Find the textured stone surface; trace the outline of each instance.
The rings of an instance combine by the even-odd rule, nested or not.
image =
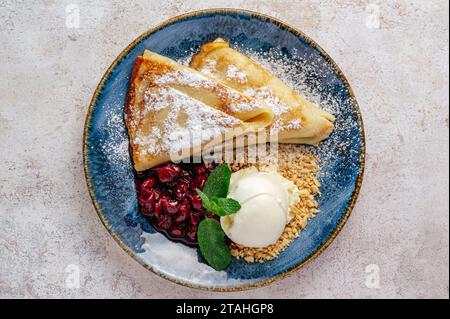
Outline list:
[[[76,1],[80,11],[80,29],[66,28],[66,6],[70,1],[41,1],[0,1],[0,34],[2,46],[0,53],[0,235],[0,297],[228,297],[275,297],[279,298],[354,297],[372,298],[383,297],[448,297],[449,291],[449,170],[448,25],[448,2],[444,0],[420,1],[349,1],[252,0],[188,1],[137,1],[130,5],[122,1]],[[112,239],[101,224],[90,201],[83,175],[81,151],[84,117],[92,94],[104,71],[123,48],[145,30],[177,14],[208,7],[241,7],[273,15],[302,30],[321,44],[343,69],[358,96],[365,122],[368,148],[365,182],[353,214],[339,237],[320,257],[287,279],[270,286],[248,292],[212,294],[175,285],[152,274],[133,261]],[[71,264],[80,268],[80,288],[74,288],[70,280]],[[379,268],[379,289],[370,283]]]

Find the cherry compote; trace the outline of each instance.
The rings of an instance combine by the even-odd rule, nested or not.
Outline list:
[[[163,233],[172,240],[182,242],[189,245],[197,245],[197,229],[200,221],[207,217],[218,218],[213,214],[207,212],[202,205],[202,201],[196,191],[197,188],[202,190],[209,174],[212,168],[210,164],[192,164],[184,163],[176,164],[170,162],[152,169],[137,177],[136,182],[138,200],[140,211],[151,223],[157,230]]]

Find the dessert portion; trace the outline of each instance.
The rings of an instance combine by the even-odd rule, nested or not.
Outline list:
[[[309,219],[318,212],[315,196],[319,194],[319,183],[316,177],[319,170],[315,157],[294,143],[316,145],[333,131],[333,116],[305,99],[259,65],[228,45],[224,40],[218,39],[211,43],[205,44],[191,62],[191,68],[147,50],[137,58],[132,74],[125,113],[130,142],[130,149],[136,173],[136,185],[139,210],[157,230],[172,240],[198,248],[206,262],[216,270],[224,270],[235,256],[249,262],[262,262],[276,258],[299,234]],[[259,138],[266,129],[275,140],[283,143],[277,149],[277,167],[260,159],[255,163],[224,163],[208,163],[202,156],[212,147],[231,143],[236,150],[231,161],[251,158],[249,146],[260,142]],[[238,139],[251,133],[259,139]],[[190,163],[192,159],[199,159],[201,163]]]
[[[193,57],[189,66],[241,92],[252,96],[271,105],[275,118],[269,129],[271,134],[278,136],[278,141],[282,143],[291,143],[316,145],[330,135],[333,129],[334,116],[307,100],[261,66],[238,51],[231,48],[227,42],[219,38],[212,42],[205,44],[201,47],[200,52]]]
[[[293,182],[286,179],[274,171],[259,171],[256,167],[252,166],[238,171],[231,175],[230,186],[228,197],[235,199],[240,203],[241,209],[235,214],[221,217],[221,225],[226,235],[235,243],[242,246],[258,248],[266,247],[275,243],[279,238],[283,232],[287,223],[291,220],[290,212],[292,206],[298,203],[299,199],[299,191]]]
[[[267,105],[214,80],[208,78],[196,71],[181,65],[170,59],[146,50],[143,55],[137,58],[132,74],[127,103],[125,108],[126,122],[129,134],[132,157],[136,171],[143,171],[164,163],[170,160],[174,161],[200,154],[204,146],[212,147],[236,136],[255,132],[272,124],[273,116],[271,108]]]

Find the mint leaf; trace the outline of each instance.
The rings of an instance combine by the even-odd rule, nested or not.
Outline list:
[[[217,204],[217,203],[209,199],[207,195],[200,190],[198,189],[196,190],[199,196],[201,197],[203,206],[209,211],[213,212],[214,214],[217,210],[218,212],[220,209]]]
[[[219,208],[218,212],[213,211],[213,213],[218,214],[216,215],[223,216],[230,215],[235,213],[241,209],[241,206],[238,201],[235,200],[230,198],[214,198],[210,200]]]
[[[221,164],[211,171],[209,176],[204,186],[203,191],[206,196],[210,198],[216,197],[217,198],[225,198],[228,194],[229,187],[231,175],[231,171],[227,163]]]
[[[209,265],[218,271],[223,270],[230,264],[231,260],[231,253],[229,247],[225,244],[224,237],[225,235],[221,227],[219,222],[213,219],[206,218],[199,224],[197,236],[200,250],[201,253]]]
[[[240,210],[241,206],[238,201],[230,198],[215,198],[217,197],[210,198],[204,193],[197,188],[197,192],[201,198],[203,206],[209,211],[219,216],[224,216],[233,214]]]

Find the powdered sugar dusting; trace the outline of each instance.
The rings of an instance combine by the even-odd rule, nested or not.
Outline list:
[[[164,87],[155,92],[150,92],[145,95],[145,112],[158,112],[163,110],[167,110],[167,117],[163,120],[162,131],[154,127],[149,134],[138,141],[141,149],[145,150],[149,154],[155,154],[162,151],[171,152],[179,152],[183,150],[198,146],[224,133],[229,129],[242,123],[241,121],[206,105],[200,101],[194,99],[170,87]],[[182,118],[184,123],[179,123]]]
[[[301,126],[301,121],[298,119],[294,120],[293,120],[286,124],[288,125],[284,126],[288,129],[299,129]]]
[[[155,84],[163,84],[161,85],[170,84],[177,84],[191,87],[200,88],[210,89],[215,85],[212,81],[205,77],[199,74],[186,69],[178,70],[162,75],[154,80]]]
[[[237,113],[242,111],[245,112],[251,111],[255,109],[260,108],[261,106],[260,102],[257,100],[252,99],[250,100],[244,99],[240,99],[240,101],[233,103],[230,104],[230,108],[232,111]]]
[[[185,66],[189,66],[189,64],[191,61],[194,55],[195,55],[198,53],[196,49],[192,47],[192,48],[184,52],[184,56],[181,58],[176,59],[176,62],[180,64]]]
[[[237,67],[233,65],[229,65],[227,69],[227,78],[231,80],[235,80],[241,83],[245,83],[248,81],[247,76],[244,72],[240,71]]]
[[[206,60],[204,65],[201,70],[202,73],[208,76],[213,76],[214,71],[217,65],[217,63],[215,60],[211,60],[210,59]]]
[[[262,88],[255,89],[251,88],[246,90],[245,91],[244,93],[250,96],[263,101],[268,104],[272,107],[272,110],[275,116],[280,116],[285,113],[289,110],[288,106],[287,106],[280,101],[277,97],[273,95],[268,87],[260,87]]]
[[[129,152],[129,141],[124,123],[122,114],[111,111],[113,110],[108,109],[105,114],[106,120],[104,127],[104,129],[108,134],[105,138],[100,141],[101,148],[103,153],[107,156],[108,161],[116,166],[121,168],[130,167],[131,163]],[[123,107],[119,107],[120,111]]]

